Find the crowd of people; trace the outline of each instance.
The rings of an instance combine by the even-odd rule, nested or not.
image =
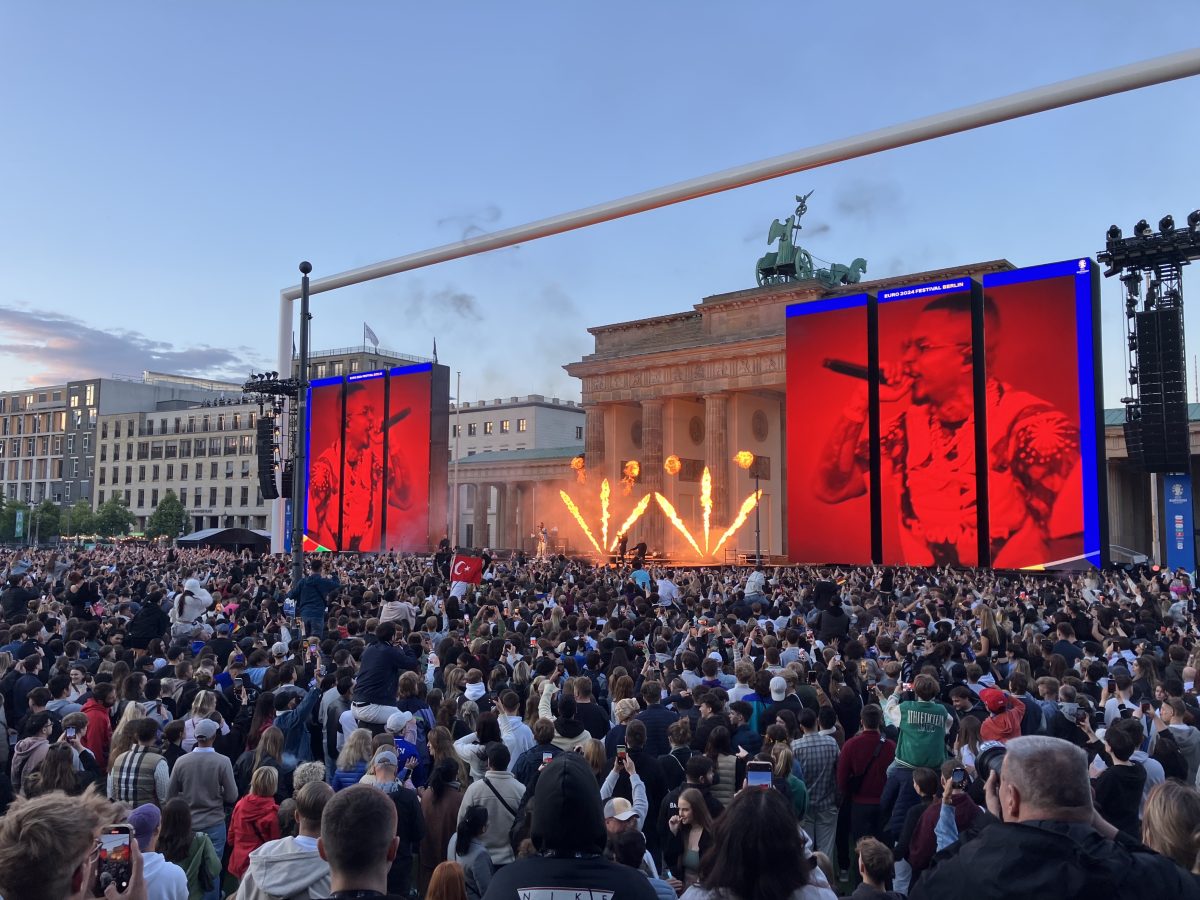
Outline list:
[[[487,554],[480,584],[450,581],[451,555],[311,555],[299,580],[286,557],[123,545],[0,553],[0,690],[8,739],[0,749],[0,895],[7,900],[100,896],[199,900],[378,896],[440,900],[577,897],[754,900],[829,900],[833,898],[1200,897],[1200,709],[1197,705],[1196,597],[1190,575],[1147,567],[1061,574],[891,568],[676,568]],[[128,834],[127,877],[113,879],[100,833]]]

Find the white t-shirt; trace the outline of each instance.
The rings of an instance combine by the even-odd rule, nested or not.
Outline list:
[[[183,869],[177,865],[166,861],[162,854],[155,852],[143,852],[143,873],[148,900],[188,900],[189,894],[186,875]]]

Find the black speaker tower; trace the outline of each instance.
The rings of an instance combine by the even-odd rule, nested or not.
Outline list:
[[[264,499],[273,500],[280,496],[275,477],[276,463],[276,446],[274,436],[276,422],[273,417],[261,416],[257,422],[257,433],[256,446],[258,462],[258,473],[259,487]]]

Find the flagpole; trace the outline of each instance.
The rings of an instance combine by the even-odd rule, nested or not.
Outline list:
[[[459,447],[461,435],[461,411],[462,405],[461,380],[461,371],[457,371],[455,425],[454,462],[453,536],[453,548],[457,550],[459,538],[459,515],[460,499],[459,492],[460,488],[459,479],[459,458],[460,454]]]

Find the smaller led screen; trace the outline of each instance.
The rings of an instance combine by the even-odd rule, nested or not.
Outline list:
[[[431,412],[432,370],[428,364],[392,369],[389,379],[389,399],[386,423],[387,469],[386,498],[386,531],[385,550],[408,551],[424,549],[430,545]]]
[[[861,564],[871,563],[871,526],[868,394],[868,297],[862,294],[790,305],[787,310],[786,345],[788,556],[793,562]]]
[[[313,382],[308,394],[307,412],[308,458],[309,463],[305,535],[317,546],[310,549],[339,550],[341,545],[339,540],[342,490],[342,468],[343,384],[341,378]]]
[[[342,512],[340,549],[348,551],[372,552],[379,550],[381,537],[384,472],[384,445],[383,432],[386,382],[384,371],[349,376],[346,389],[341,505]]]
[[[973,283],[965,278],[886,291],[878,294],[878,330],[880,423],[882,563],[889,565],[928,566],[932,565],[973,566],[979,563],[979,538],[973,350]]]
[[[984,317],[987,370],[987,441],[989,452],[989,543],[993,566],[1003,569],[1100,563],[1096,366],[1094,335],[1095,274],[1090,260],[1082,259],[987,275],[984,279]]]

